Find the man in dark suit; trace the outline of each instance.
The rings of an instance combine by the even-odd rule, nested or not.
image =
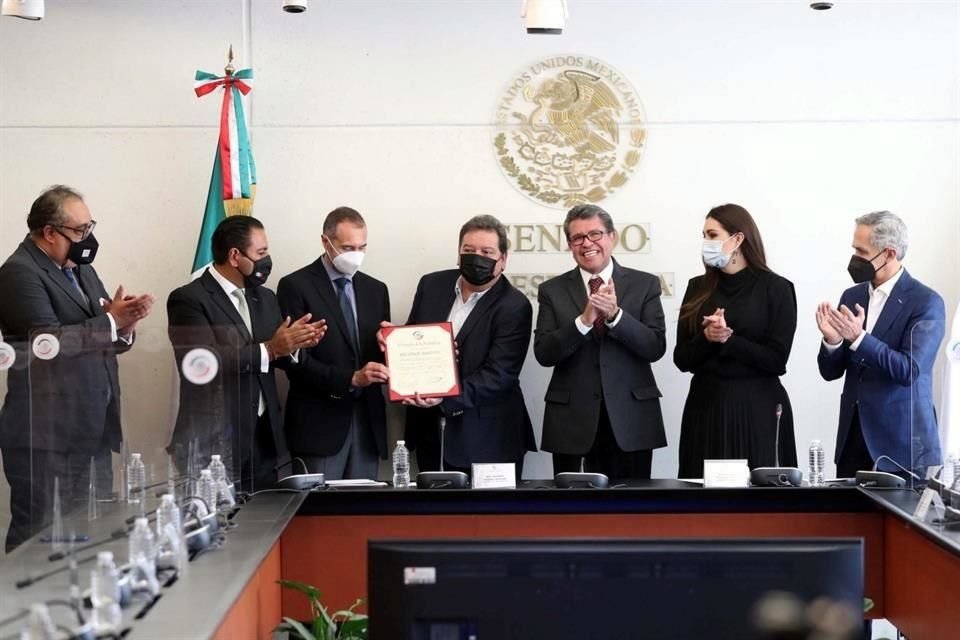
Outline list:
[[[825,381],[844,377],[835,454],[838,477],[853,477],[857,470],[871,470],[876,463],[880,470],[903,473],[890,459],[924,477],[927,466],[940,464],[941,453],[932,390],[933,367],[945,330],[945,304],[938,294],[912,277],[900,264],[907,249],[907,228],[900,218],[885,210],[857,218],[848,272],[857,284],[842,293],[838,310],[825,301],[818,306],[816,319],[823,338],[818,357],[819,370]]]
[[[386,418],[382,385],[389,377],[376,338],[380,323],[390,319],[389,298],[386,284],[359,271],[367,246],[367,229],[363,217],[351,207],[340,207],[330,212],[324,221],[322,241],[325,252],[318,260],[279,280],[278,297],[283,313],[295,317],[307,313],[326,319],[331,331],[321,343],[301,354],[299,366],[289,371],[290,385],[285,414],[285,431],[292,455],[302,459],[311,472],[321,472],[329,479],[356,478],[377,478],[379,458],[386,458]]]
[[[104,496],[112,490],[111,450],[119,451],[122,438],[117,355],[131,349],[136,324],[149,313],[153,303],[152,295],[126,296],[121,286],[111,300],[92,264],[98,245],[92,232],[96,224],[80,193],[61,184],[47,189],[33,204],[27,219],[29,234],[0,268],[0,329],[6,342],[18,345],[20,364],[9,371],[8,390],[0,416],[0,438],[5,474],[10,485],[12,520],[5,545],[9,552],[51,520],[54,478],[58,478],[63,512],[85,503],[91,458],[96,460],[98,489]],[[36,336],[47,332],[53,339]]]
[[[313,347],[323,337],[323,320],[312,324],[308,313],[294,322],[282,316],[275,294],[264,286],[272,266],[265,230],[257,219],[247,216],[229,216],[219,224],[212,237],[213,263],[199,278],[174,290],[167,299],[168,331],[180,375],[180,406],[170,448],[182,470],[191,441],[195,443],[203,465],[211,454],[221,453],[233,480],[239,478],[243,491],[270,487],[276,480],[278,469],[288,462],[288,453],[282,429],[281,412],[274,375],[275,368],[292,366],[292,357],[299,349]],[[220,374],[211,381],[199,384],[191,373],[192,349],[203,346],[217,358]]]
[[[535,358],[544,366],[555,368],[545,397],[542,449],[552,452],[555,473],[581,470],[603,473],[614,478],[650,478],[653,449],[667,446],[659,399],[661,395],[649,365],[665,355],[665,326],[659,279],[651,274],[623,267],[611,257],[617,234],[611,216],[596,205],[578,205],[568,212],[563,227],[577,268],[544,282],[539,288],[539,312],[534,342]]]
[[[459,352],[458,359],[461,393],[457,397],[408,399],[406,439],[416,452],[420,471],[439,471],[441,454],[439,421],[442,415],[446,420],[443,454],[444,469],[469,472],[472,463],[515,463],[517,479],[521,478],[524,455],[529,450],[536,450],[534,435],[519,383],[519,377],[529,344],[532,321],[532,308],[528,300],[503,275],[508,255],[506,229],[494,216],[482,215],[470,219],[460,230],[458,268],[424,275],[418,286],[407,324],[451,322]]]

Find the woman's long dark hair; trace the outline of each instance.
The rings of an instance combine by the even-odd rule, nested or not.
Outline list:
[[[765,271],[771,271],[766,263],[765,253],[761,236],[754,220],[746,209],[736,204],[727,204],[712,208],[705,218],[716,220],[724,230],[732,236],[740,232],[745,238],[738,249],[750,268]],[[719,269],[705,265],[705,273],[696,290],[686,303],[680,309],[679,322],[687,322],[692,333],[696,332],[700,322],[700,308],[712,295],[716,289],[719,279]]]

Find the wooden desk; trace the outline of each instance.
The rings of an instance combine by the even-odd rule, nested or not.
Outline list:
[[[485,492],[455,491],[433,492],[327,492],[309,495],[281,537],[281,570],[284,578],[316,584],[333,610],[348,606],[366,593],[366,547],[368,539],[412,539],[574,537],[630,538],[863,537],[865,544],[865,595],[876,602],[870,617],[888,618],[913,640],[956,640],[960,635],[960,610],[948,602],[960,581],[960,536],[942,535],[933,528],[918,526],[910,517],[916,494],[872,494],[857,488],[705,490],[667,481],[645,486],[599,492],[544,489]],[[301,618],[310,616],[305,598],[288,590],[283,593],[283,615]]]

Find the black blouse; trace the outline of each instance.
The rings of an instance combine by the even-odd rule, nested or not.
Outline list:
[[[763,377],[784,375],[797,324],[797,304],[793,283],[776,274],[748,267],[733,275],[720,272],[717,289],[701,307],[696,330],[691,331],[686,321],[682,320],[678,323],[677,343],[674,352],[674,362],[681,371],[728,378]],[[699,323],[703,316],[712,314],[719,307],[724,308],[726,323],[734,332],[726,343],[712,343],[707,340]],[[704,276],[697,276],[689,281],[683,300],[685,305],[702,284]]]

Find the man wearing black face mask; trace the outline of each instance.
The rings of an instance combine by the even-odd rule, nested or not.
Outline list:
[[[901,265],[907,246],[907,230],[903,222],[891,212],[881,211],[857,217],[853,245],[854,252],[847,270],[857,285],[843,292],[838,310],[825,301],[819,305],[816,314],[817,323],[823,338],[818,357],[819,372],[826,381],[845,377],[841,404],[835,457],[838,477],[852,477],[857,470],[877,469],[898,473],[901,469],[881,456],[885,456],[923,476],[927,466],[939,464],[941,456],[932,389],[932,371],[945,326],[945,308],[942,298],[934,291],[913,278]]]
[[[232,480],[238,478],[244,491],[271,487],[279,469],[289,461],[274,374],[274,369],[294,366],[298,349],[315,347],[325,332],[325,321],[312,322],[309,313],[292,322],[290,317],[283,318],[275,294],[264,286],[272,267],[265,231],[257,219],[247,216],[229,216],[219,224],[212,237],[213,264],[196,280],[173,291],[167,300],[168,330],[181,378],[179,413],[169,449],[183,470],[190,442],[198,443],[201,463],[206,464],[211,454],[222,454]],[[216,353],[223,369],[219,383],[197,384],[187,378],[182,364],[188,352],[201,345]]]
[[[117,355],[131,349],[136,324],[150,313],[153,302],[152,295],[129,296],[120,286],[112,300],[92,265],[98,246],[92,230],[96,224],[79,192],[59,184],[48,189],[34,202],[27,218],[29,234],[0,269],[0,329],[6,342],[16,345],[18,362],[8,375],[8,392],[0,412],[0,440],[5,474],[11,489],[12,520],[7,537],[8,552],[50,520],[54,479],[59,478],[61,506],[65,513],[85,501],[91,457],[96,460],[98,490],[105,496],[112,490],[111,451],[119,451],[122,439]],[[26,367],[32,339],[40,332],[51,334],[55,340],[50,359],[35,355]]]
[[[494,216],[482,215],[471,219],[459,230],[459,268],[428,274],[420,280],[407,324],[451,322],[459,351],[458,361],[461,394],[455,397],[408,400],[406,442],[416,448],[419,471],[440,470],[439,418],[446,418],[443,454],[444,469],[469,472],[472,463],[515,463],[517,479],[521,478],[524,453],[537,447],[519,383],[519,375],[525,359],[531,335],[533,309],[527,298],[502,276],[507,258],[507,239],[505,227]]]

